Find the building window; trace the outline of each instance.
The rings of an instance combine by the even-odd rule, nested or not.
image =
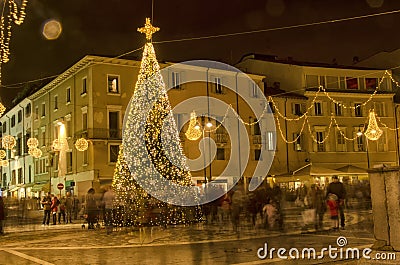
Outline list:
[[[384,117],[385,115],[384,107],[384,103],[382,102],[374,102],[374,110],[377,116],[380,117]]]
[[[225,160],[225,149],[223,148],[217,148],[217,158],[215,159],[220,160]]]
[[[45,146],[46,144],[46,131],[44,130],[42,130],[41,134],[42,146]]]
[[[376,78],[365,78],[365,88],[368,90],[375,90],[377,88],[378,84],[378,79]]]
[[[86,77],[82,79],[82,90],[81,95],[85,95],[87,92],[87,79]]]
[[[44,117],[45,117],[46,113],[46,110],[45,103],[42,103],[42,109],[41,116]]]
[[[83,165],[88,165],[89,163],[88,158],[89,158],[88,154],[88,150],[84,150],[86,151],[83,151]]]
[[[117,76],[111,76],[110,74],[107,78],[108,88],[108,92],[111,93],[115,94],[119,94],[119,77]]]
[[[22,110],[20,110],[18,112],[17,121],[19,124],[22,120]]]
[[[66,127],[67,137],[72,137],[72,124],[71,117],[69,116],[65,118],[66,122]]]
[[[297,115],[295,116],[300,116],[304,114],[305,110],[305,105],[300,103],[293,103],[292,108],[292,114]]]
[[[309,88],[318,88],[319,86],[319,79],[317,75],[306,75],[306,87]]]
[[[355,151],[365,151],[364,140],[364,136],[359,136],[361,137],[357,137],[356,140],[356,146]]]
[[[314,102],[314,112],[316,116],[322,116],[322,103],[320,102]]]
[[[215,83],[214,82],[215,89],[215,93],[217,94],[221,94],[223,93],[221,79],[220,77],[217,77],[214,79]]]
[[[172,88],[175,89],[181,89],[180,78],[180,73],[178,72],[172,72],[171,80],[172,84]]]
[[[270,131],[268,132],[267,133],[267,150],[270,151],[275,150],[276,146],[276,140],[275,133]]]
[[[377,144],[377,151],[380,152],[384,152],[388,151],[387,144],[386,130],[383,130],[383,132],[380,138],[378,139]]]
[[[256,83],[254,82],[250,82],[251,97],[256,98],[260,97],[259,96],[259,89]]]
[[[334,103],[335,112],[335,116],[342,116],[343,114],[343,107],[341,103]]]
[[[271,113],[275,113],[274,104],[272,102],[268,102],[269,106],[269,108],[268,112]]]
[[[18,171],[18,184],[23,184],[24,182],[24,178],[22,168],[19,168]]]
[[[358,79],[356,78],[347,77],[346,80],[346,88],[349,89],[354,90],[358,90]]]
[[[12,185],[16,185],[16,170],[12,170],[11,186]]]
[[[15,125],[15,115],[13,115],[11,119],[11,127],[13,128]]]
[[[67,169],[67,173],[71,173],[73,168],[73,164],[72,153],[73,152],[69,151],[67,153],[66,151]]]
[[[303,151],[302,135],[298,133],[294,133],[296,134],[293,134],[293,140],[295,141],[294,144],[294,150],[299,152],[302,151]]]
[[[22,139],[22,135],[18,135],[18,137],[16,139],[15,154],[15,156],[19,156],[23,153],[21,152],[23,148],[22,143],[23,145]]]
[[[362,105],[359,103],[355,103],[354,105],[354,109],[355,113],[354,111],[356,117],[360,117],[364,116],[362,114]]]
[[[66,103],[70,103],[71,101],[71,88],[69,87],[67,88],[66,89]]]
[[[337,76],[326,76],[326,87],[329,89],[339,89],[339,83],[338,79],[339,80]]]
[[[253,135],[261,135],[261,131],[259,123],[255,123],[252,127],[253,127]],[[254,119],[254,122],[258,120]]]
[[[3,184],[2,185],[3,187],[7,187],[7,174],[5,173],[3,173],[3,177],[2,182]]]
[[[341,152],[347,151],[346,150],[346,141],[344,136],[344,132],[337,130],[336,133],[336,151]]]
[[[119,116],[120,112],[118,111],[109,111],[109,137],[112,139],[119,139]]]
[[[38,119],[39,115],[39,108],[37,105],[35,108],[35,119]]]
[[[87,130],[88,126],[88,119],[87,112],[83,112],[85,113],[82,113],[82,130],[85,131]]]
[[[2,127],[2,132],[5,133],[6,133],[7,129],[7,125],[6,127],[7,123],[5,122],[3,122]]]
[[[317,148],[317,152],[323,152],[325,151],[324,138],[324,133],[322,132],[316,132]]]
[[[109,146],[109,162],[112,163],[116,163],[118,159],[119,149],[119,145],[115,145],[111,144]]]
[[[261,161],[262,159],[261,153],[261,149],[255,149],[254,152],[254,160],[257,161]]]
[[[28,179],[29,183],[32,183],[32,167],[33,166],[29,165],[28,174]]]
[[[58,96],[54,96],[54,110],[58,110]]]
[[[31,114],[31,103],[28,103],[26,107],[25,108],[25,117],[29,117]]]

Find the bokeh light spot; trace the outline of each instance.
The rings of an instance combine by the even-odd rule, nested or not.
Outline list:
[[[42,33],[45,38],[49,40],[53,40],[57,39],[60,35],[62,31],[62,27],[60,22],[54,19],[50,19],[45,22],[42,29]]]

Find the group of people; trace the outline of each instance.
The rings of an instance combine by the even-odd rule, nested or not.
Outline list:
[[[74,209],[75,201],[70,192],[67,192],[66,195],[60,198],[48,192],[41,202],[43,207],[44,213],[42,225],[50,225],[50,219],[52,219],[52,225],[56,225],[58,220],[58,224],[61,224],[61,216],[63,223],[72,223]]]
[[[298,206],[304,207],[303,218],[304,225],[313,224],[317,230],[323,228],[323,219],[326,212],[329,208],[330,217],[332,221],[332,228],[335,230],[339,229],[339,216],[340,218],[340,225],[343,230],[345,227],[345,219],[344,210],[346,195],[345,185],[341,182],[337,176],[332,176],[333,180],[327,187],[325,192],[318,184],[312,184],[309,190],[304,185],[298,189],[298,194],[295,203]]]

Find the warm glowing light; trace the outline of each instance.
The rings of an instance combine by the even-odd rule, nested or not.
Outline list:
[[[39,144],[39,142],[37,138],[29,138],[27,142],[27,145],[29,149],[33,148],[37,148]]]
[[[196,113],[193,111],[191,114],[189,123],[187,131],[185,133],[186,137],[190,140],[196,140],[200,138],[202,134],[200,127],[197,123],[197,120]]]
[[[211,122],[209,122],[205,125],[209,128],[211,128],[213,126]]]
[[[57,139],[53,140],[52,145],[53,150],[58,151],[60,151],[68,149],[68,142],[66,138],[59,138],[61,139]]]
[[[5,106],[0,102],[0,117],[3,115],[6,110]]]
[[[54,19],[52,19],[47,21],[46,21],[43,27],[42,33],[44,37],[48,40],[53,40],[57,39],[60,35],[62,31],[62,27],[60,22]]]
[[[146,39],[149,40],[153,39],[152,38],[152,35],[156,32],[160,30],[160,28],[156,27],[153,26],[150,21],[150,18],[146,18],[146,22],[144,27],[136,29],[141,33],[144,33],[146,35]]]
[[[36,148],[34,150],[33,148],[32,155],[32,156],[36,158],[40,158],[42,155],[42,151],[40,149]]]
[[[88,142],[87,140],[83,138],[80,138],[76,141],[75,146],[77,150],[82,152],[88,149]]]
[[[374,110],[371,110],[369,114],[369,117],[368,126],[364,134],[367,138],[367,139],[375,141],[379,139],[383,133],[383,132],[379,127],[377,123],[377,122]]]
[[[6,156],[6,151],[4,150],[0,150],[0,159],[4,159]]]
[[[7,135],[3,137],[2,142],[2,147],[6,149],[10,149],[14,148],[15,144],[16,146],[16,141],[14,137],[10,135]]]
[[[358,137],[362,136],[363,133],[359,130],[356,134]]]
[[[4,167],[8,167],[9,165],[9,164],[8,160],[0,160],[0,166]]]

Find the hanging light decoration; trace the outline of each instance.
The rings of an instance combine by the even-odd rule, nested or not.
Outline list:
[[[377,122],[374,110],[371,110],[369,113],[369,119],[367,128],[364,134],[367,138],[367,139],[375,141],[379,139],[383,133],[383,132],[379,127],[377,123]]]
[[[36,148],[32,149],[32,156],[36,158],[40,158],[42,156],[42,152],[39,148]]]
[[[8,167],[9,165],[9,164],[8,160],[0,160],[0,166],[4,167]]]
[[[75,146],[77,150],[82,152],[88,149],[88,141],[84,138],[80,138],[76,141]]]
[[[29,155],[33,156],[35,149],[38,149],[36,148],[29,148],[28,153]]]
[[[6,151],[4,150],[0,150],[0,159],[4,159],[6,156]]]
[[[7,135],[3,137],[2,142],[2,147],[6,149],[13,149],[16,144],[16,141],[14,137],[10,135]]]
[[[37,138],[29,138],[27,142],[27,145],[29,149],[37,148],[39,144],[39,142]]]
[[[55,139],[52,144],[52,146],[53,150],[58,151],[60,151],[66,149],[68,145],[68,143],[66,139]]]
[[[186,132],[185,133],[186,137],[190,140],[196,140],[200,138],[202,134],[200,127],[197,122],[197,119],[195,111],[193,111],[190,116],[190,119],[188,128]]]
[[[6,110],[5,106],[0,102],[0,117],[3,115]]]

